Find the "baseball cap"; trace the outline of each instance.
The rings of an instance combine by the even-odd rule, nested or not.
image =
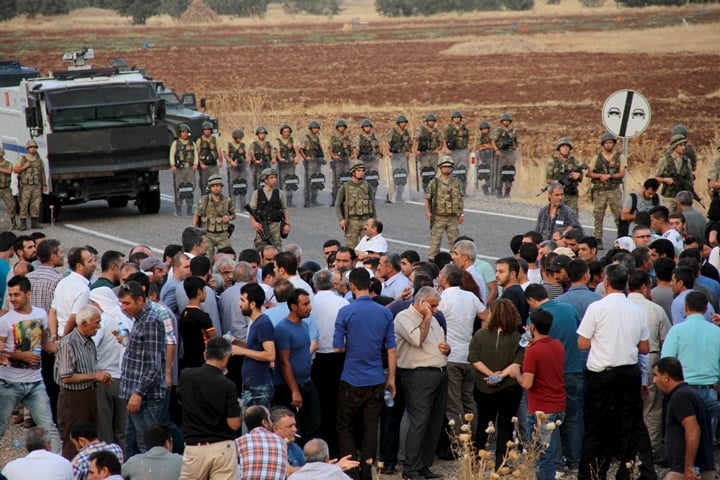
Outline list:
[[[148,272],[152,271],[155,267],[162,267],[164,266],[163,262],[159,259],[155,257],[147,257],[141,261],[140,267],[142,271]]]
[[[572,249],[568,247],[557,247],[553,252],[558,254],[559,255],[563,255],[569,257],[572,261],[576,256]]]
[[[556,272],[567,268],[571,260],[567,255],[558,255],[553,261],[551,265],[546,269],[551,272]]]

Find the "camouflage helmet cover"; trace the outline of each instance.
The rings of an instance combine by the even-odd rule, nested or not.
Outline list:
[[[243,138],[244,136],[244,131],[241,129],[237,129],[232,132],[232,137],[235,138]]]
[[[512,122],[513,121],[512,116],[510,113],[504,112],[500,117],[500,121],[508,121]]]
[[[203,121],[205,122],[202,122],[201,126],[203,130],[209,129],[212,130],[213,128],[213,127],[212,123],[208,121]]]
[[[671,139],[669,147],[670,150],[674,150],[677,145],[687,143],[687,139],[684,135],[680,134],[674,134]]]
[[[213,175],[209,177],[207,184],[208,187],[215,185],[224,185],[224,183],[221,176],[219,175]]]
[[[321,127],[319,122],[315,120],[313,120],[309,122],[308,129],[320,129]]]
[[[672,130],[671,135],[673,136],[678,134],[683,135],[686,139],[688,136],[688,132],[687,128],[683,125],[681,124],[677,124]]]
[[[442,156],[438,159],[437,167],[441,167],[446,165],[453,166],[454,166],[454,162],[452,158],[452,157],[446,155]]]
[[[479,129],[489,129],[491,128],[491,124],[487,121],[481,121],[479,125]]]
[[[615,135],[610,132],[606,132],[600,136],[600,145],[601,145],[607,141],[612,141],[617,144],[617,139]]]
[[[451,112],[451,118],[463,118],[463,117],[462,113],[458,110]]]
[[[433,113],[429,113],[424,117],[424,121],[426,122],[431,121],[437,121],[437,118],[435,114]]]
[[[272,176],[273,175],[277,176],[278,174],[277,170],[273,168],[266,168],[262,170],[261,175],[261,181],[264,181],[268,176]]]
[[[361,161],[356,161],[352,162],[349,172],[350,173],[352,174],[356,169],[361,168],[365,169],[366,167],[365,163],[364,163]]]
[[[557,141],[556,146],[556,150],[560,150],[558,149],[563,145],[568,145],[572,150],[573,148],[573,144],[571,140],[567,137],[562,137]]]
[[[180,132],[184,131],[191,132],[191,130],[190,126],[186,123],[181,123],[178,125],[178,129]]]
[[[367,118],[366,118],[361,122],[360,126],[363,127],[373,127],[373,124],[371,120]]]
[[[38,145],[37,142],[33,139],[29,139],[26,143],[25,147],[28,148],[32,147],[36,147],[37,149]]]
[[[287,123],[283,123],[279,128],[279,132],[282,133],[283,130],[287,128],[288,130],[289,128],[290,132],[291,134],[293,130],[291,126]]]
[[[256,129],[255,134],[257,135],[261,133],[267,134],[268,133],[267,129],[263,126],[258,126]]]
[[[338,119],[336,122],[335,127],[336,129],[340,127],[346,127],[347,129],[347,122],[343,119]]]
[[[396,124],[403,123],[408,123],[408,120],[406,116],[401,114],[396,117]]]

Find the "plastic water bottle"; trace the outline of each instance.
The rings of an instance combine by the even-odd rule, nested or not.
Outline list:
[[[519,346],[523,348],[525,348],[529,345],[531,340],[532,340],[532,333],[528,330],[524,332],[519,341]]]
[[[42,348],[41,343],[39,340],[35,345],[32,350],[32,353],[36,355],[41,355]]]
[[[393,407],[395,403],[394,400],[392,393],[389,389],[386,389],[384,393],[384,400],[388,408],[389,407]]]
[[[22,450],[23,448],[23,446],[21,442],[17,439],[13,439],[12,442],[13,445],[16,450]]]
[[[229,329],[228,332],[227,330],[223,336],[223,338],[231,345],[232,345],[234,338],[231,331]]]
[[[492,375],[486,378],[487,383],[495,385],[500,383],[502,380],[502,376],[500,375]]]
[[[121,320],[118,324],[118,334],[120,338],[120,342],[123,346],[127,346],[129,341],[129,331],[123,324]]]

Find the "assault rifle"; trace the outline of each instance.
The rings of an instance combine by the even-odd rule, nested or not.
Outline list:
[[[701,199],[695,190],[694,186],[692,182],[688,181],[683,177],[679,175],[673,175],[672,177],[674,184],[678,186],[678,191],[687,191],[691,193],[694,200],[698,202],[704,210],[706,208]]]
[[[269,222],[262,216],[258,214],[256,210],[252,209],[249,205],[245,205],[245,210],[250,214],[253,219],[262,225],[262,232],[258,233],[262,241],[267,245],[273,245]]]
[[[558,177],[557,181],[562,185],[564,189],[572,185],[574,181],[570,179],[570,175],[574,173],[582,173],[582,171],[587,170],[590,166],[586,163],[582,163],[572,170],[567,170],[562,174]],[[537,195],[536,193],[536,197],[539,196],[548,190],[549,185],[545,185]]]

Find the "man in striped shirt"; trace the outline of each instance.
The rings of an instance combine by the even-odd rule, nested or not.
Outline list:
[[[282,480],[286,479],[288,461],[285,441],[280,437],[272,432],[272,421],[269,412],[266,407],[259,405],[248,407],[245,414],[245,422],[248,429],[248,433],[237,439],[239,461],[237,479],[242,480],[258,479],[273,480]]]

